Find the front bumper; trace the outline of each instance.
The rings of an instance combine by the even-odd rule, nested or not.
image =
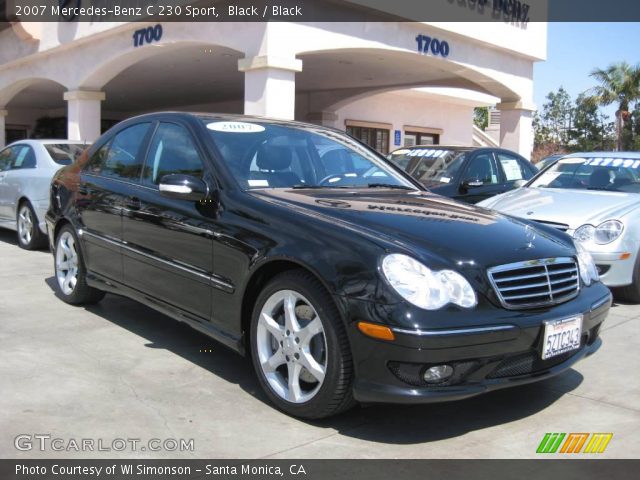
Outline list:
[[[621,259],[624,252],[614,252],[610,253],[596,252],[590,252],[597,266],[600,273],[600,278],[603,283],[610,287],[618,287],[630,285],[633,281],[634,268],[636,263],[636,255],[632,255],[625,259]]]
[[[585,289],[573,300],[551,308],[532,311],[507,311],[494,308],[491,318],[481,318],[489,312],[476,312],[476,326],[408,330],[394,326],[395,342],[376,340],[361,334],[353,320],[349,332],[356,372],[353,396],[362,403],[424,403],[459,400],[502,388],[540,381],[563,372],[583,358],[594,353],[600,346],[599,330],[610,309],[612,298],[608,288],[599,283]],[[540,356],[544,321],[564,318],[583,313],[582,345],[579,349],[543,361]],[[422,379],[423,370],[435,365],[450,365],[454,367],[454,375],[448,382],[431,386]],[[369,316],[360,320],[382,322],[377,308],[367,305]],[[361,313],[357,305],[350,306]],[[455,315],[451,313],[453,325]],[[447,314],[438,311],[437,315]]]

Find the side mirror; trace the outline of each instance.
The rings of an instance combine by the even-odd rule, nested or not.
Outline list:
[[[208,188],[205,182],[201,179],[193,176],[181,174],[169,174],[161,177],[159,185],[160,194],[166,197],[197,202],[205,199],[208,195]]]
[[[520,188],[527,184],[527,180],[521,179],[520,180],[516,180],[513,185],[514,185],[514,188]]]
[[[466,179],[462,181],[461,186],[465,190],[473,188],[480,187],[484,185],[483,181],[477,178],[469,178],[471,179]]]

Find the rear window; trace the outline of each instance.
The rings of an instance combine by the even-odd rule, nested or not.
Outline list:
[[[61,165],[69,165],[77,159],[86,148],[84,144],[44,144],[45,147],[51,158],[57,163]]]

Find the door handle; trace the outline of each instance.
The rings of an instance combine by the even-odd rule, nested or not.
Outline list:
[[[127,209],[134,210],[139,210],[141,207],[141,203],[139,198],[132,196],[128,197],[126,197],[124,201],[124,205]]]

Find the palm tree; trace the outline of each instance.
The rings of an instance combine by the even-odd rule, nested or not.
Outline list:
[[[596,69],[591,72],[590,76],[598,81],[601,84],[588,90],[589,97],[589,101],[597,105],[606,106],[616,103],[618,108],[615,114],[616,118],[616,126],[617,148],[618,152],[623,149],[623,128],[630,115],[630,104],[640,100],[640,65],[632,66],[625,62],[610,65],[607,69]]]

